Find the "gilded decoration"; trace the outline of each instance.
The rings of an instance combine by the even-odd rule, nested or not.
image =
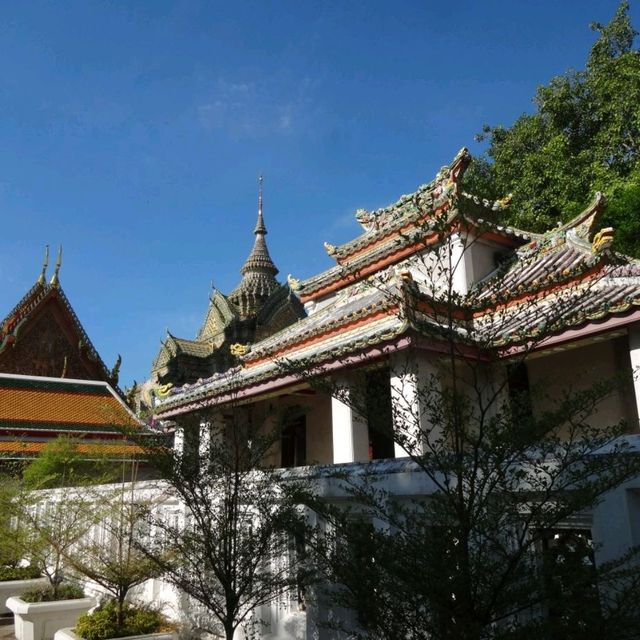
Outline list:
[[[608,248],[612,245],[614,238],[614,232],[615,234],[614,228],[608,227],[602,229],[597,233],[595,235],[592,242],[592,250],[594,253],[598,253]]]
[[[232,356],[237,357],[241,357],[247,354],[250,349],[249,345],[244,345],[239,343],[235,343],[230,346],[230,352]]]

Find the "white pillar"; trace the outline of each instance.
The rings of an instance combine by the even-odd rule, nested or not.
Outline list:
[[[210,422],[202,420],[199,425],[199,440],[198,444],[199,448],[199,456],[201,459],[209,455],[209,452],[211,440],[211,426]]]
[[[459,295],[466,295],[468,292],[473,279],[473,275],[471,255],[471,249],[467,240],[462,238],[459,234],[455,234],[449,240],[449,266],[452,290]]]
[[[178,455],[182,455],[184,450],[184,427],[176,426],[174,434],[174,449]]]
[[[631,365],[633,372],[633,382],[635,394],[635,401],[638,417],[640,420],[640,323],[637,323],[629,327],[628,333],[629,335],[629,350]]]
[[[394,449],[395,457],[406,457],[410,453],[418,455],[423,454],[425,443],[438,437],[440,431],[437,425],[433,425],[431,414],[435,402],[441,401],[437,366],[436,361],[416,352],[403,352],[392,356],[390,364],[390,377],[394,436]]]
[[[365,420],[349,403],[349,395],[351,391],[346,381],[339,381],[339,397],[332,397],[331,405],[332,417],[333,463],[360,462],[369,461],[369,447],[368,426]]]

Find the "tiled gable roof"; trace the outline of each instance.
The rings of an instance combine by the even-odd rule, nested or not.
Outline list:
[[[113,389],[105,382],[0,374],[0,451],[31,453],[42,448],[51,438],[64,433],[75,437],[84,436],[83,447],[113,453],[116,449],[133,454],[140,451],[136,445],[123,439],[122,430],[143,429],[142,423],[123,402]]]
[[[19,337],[20,332],[35,315],[46,305],[56,301],[64,311],[78,338],[78,349],[82,349],[90,360],[96,364],[101,374],[101,379],[105,381],[111,381],[111,373],[101,358],[81,323],[72,306],[59,283],[49,284],[38,281],[34,285],[8,314],[0,324],[0,354],[14,344]],[[116,385],[116,390],[122,395],[120,390]]]

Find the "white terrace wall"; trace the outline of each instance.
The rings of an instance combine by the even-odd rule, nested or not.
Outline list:
[[[619,557],[634,545],[640,544],[640,478],[636,478],[606,495],[603,501],[590,513],[582,514],[581,523],[591,529],[596,550],[597,561],[601,562]],[[330,618],[331,611],[322,608],[318,609],[309,604],[306,611],[300,611],[295,594],[278,594],[272,604],[261,608],[257,615],[267,623],[259,637],[263,640],[337,640],[336,633],[321,627],[321,621]],[[381,484],[391,494],[403,499],[426,496],[434,492],[434,486],[409,460],[391,460],[374,461],[366,469],[379,476]],[[159,606],[171,618],[188,624],[197,619],[198,613],[185,598],[161,580],[150,580],[135,590],[135,597],[140,601]],[[176,500],[168,497],[165,484],[161,481],[146,481],[135,484],[133,495],[136,500],[154,500],[156,510],[162,517],[179,523],[184,521],[184,507]],[[302,468],[292,473],[309,476],[312,481],[316,481],[321,496],[330,501],[341,501],[348,497],[340,480],[328,477],[332,466]],[[366,468],[363,464],[340,465],[340,470],[355,478]],[[40,492],[43,509],[48,502],[57,500],[61,491]],[[104,542],[106,535],[99,527],[94,527],[86,533],[92,540]],[[640,454],[640,436],[631,436],[630,441]],[[86,584],[92,596],[100,591],[95,585]],[[286,563],[291,560],[287,557],[275,560],[279,563]],[[116,486],[104,486],[103,491],[112,491]],[[240,631],[236,640],[244,640]]]

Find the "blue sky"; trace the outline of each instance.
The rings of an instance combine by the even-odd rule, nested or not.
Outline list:
[[[121,383],[144,380],[167,327],[177,336],[194,337],[206,309],[211,282],[228,294],[240,278],[239,270],[251,247],[256,211],[256,177],[265,173],[265,213],[270,251],[282,274],[305,278],[331,265],[321,243],[342,243],[360,232],[352,216],[356,209],[382,207],[427,181],[464,146],[480,151],[472,136],[485,124],[509,124],[530,106],[536,86],[571,67],[582,68],[595,34],[587,28],[591,21],[609,22],[618,0],[460,0],[456,2],[336,2],[92,1],[26,1],[1,3],[0,28],[0,316],[4,316],[38,276],[44,244],[65,245],[61,282],[87,331],[108,366],[122,353]],[[640,28],[640,1],[630,9],[634,24]]]

